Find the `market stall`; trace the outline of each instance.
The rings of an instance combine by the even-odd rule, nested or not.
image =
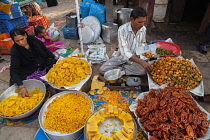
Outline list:
[[[4,118],[9,121],[12,120],[22,119],[33,116],[38,117],[33,114],[39,112],[38,116],[40,128],[34,138],[36,140],[65,140],[69,139],[74,140],[99,140],[103,139],[107,140],[111,140],[160,139],[210,139],[209,122],[210,114],[201,107],[192,97],[193,95],[204,96],[204,90],[201,73],[193,61],[182,57],[180,48],[176,44],[169,42],[159,42],[137,49],[137,53],[139,57],[149,62],[153,68],[152,72],[147,74],[148,82],[148,86],[143,85],[144,82],[142,76],[125,76],[119,69],[106,72],[104,76],[105,81],[101,80],[99,76],[95,76],[92,72],[92,63],[99,63],[107,60],[106,55],[106,51],[103,43],[88,45],[88,51],[85,53],[83,49],[84,33],[81,28],[75,27],[70,29],[64,24],[63,29],[64,37],[77,38],[78,36],[77,29],[79,33],[81,49],[73,51],[71,48],[55,51],[55,55],[61,56],[46,75],[41,78],[47,86],[57,90],[54,96],[49,94],[48,98],[44,98],[47,96],[46,87],[42,82],[35,80],[30,84],[30,80],[26,80],[24,84],[31,95],[25,98],[20,97],[19,89],[14,85],[0,95],[0,117]],[[86,26],[86,33],[90,34],[88,43],[96,41],[99,36],[101,29],[101,21],[94,16],[86,16],[82,21]],[[29,19],[29,25],[34,26],[40,23],[47,27],[49,26],[46,18],[43,14]],[[88,81],[92,81],[87,92],[81,91],[83,87]],[[23,99],[31,100],[30,105]],[[77,8],[77,15],[79,20],[79,13]],[[78,9],[78,0],[76,4]],[[94,24],[90,23],[94,20]]]

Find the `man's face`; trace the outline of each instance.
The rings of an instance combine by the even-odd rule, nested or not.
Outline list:
[[[134,19],[132,16],[130,19],[132,28],[138,30],[142,28],[144,26],[147,19],[147,17],[139,17],[134,20]]]

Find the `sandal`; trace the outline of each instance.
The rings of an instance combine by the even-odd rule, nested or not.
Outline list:
[[[205,94],[203,98],[205,99],[202,101],[206,102],[210,102],[210,94],[206,95]]]
[[[199,47],[198,48],[199,52],[203,54],[207,54],[207,50],[205,45],[201,43],[199,43]]]
[[[193,98],[197,101],[204,101],[204,96],[195,96],[197,95],[193,96]]]

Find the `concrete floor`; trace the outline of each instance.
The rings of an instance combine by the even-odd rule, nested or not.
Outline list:
[[[197,32],[199,27],[198,24],[191,24],[187,23],[175,24],[159,23],[155,23],[151,33],[147,37],[147,41],[149,42],[153,40],[164,40],[168,38],[172,38],[174,42],[181,48],[183,57],[186,58],[193,58],[196,64],[202,73],[203,77],[205,90],[205,94],[210,94],[210,85],[209,87],[210,79],[210,75],[209,71],[210,67],[210,52],[206,55],[200,54],[197,50],[197,48],[200,36]],[[21,126],[17,124],[11,125],[13,126],[8,126],[4,123],[0,124],[0,140],[32,140],[39,126],[38,120],[36,120],[31,123],[27,124]],[[65,15],[71,12],[75,11],[75,0],[58,0],[58,6],[52,7],[46,7],[46,2],[42,11],[44,15],[46,15],[50,24],[55,23],[55,26],[61,30],[62,26],[65,25],[66,20]],[[0,74],[0,92],[2,92],[9,87],[9,69],[8,69],[1,73]],[[64,39],[62,33],[59,40],[62,41],[68,47],[72,47],[73,49],[80,48],[80,45],[78,44],[78,40],[68,39]],[[111,44],[106,44],[106,46],[108,55],[110,56],[117,45],[117,43]],[[4,66],[9,65],[10,61],[9,55],[2,55],[1,57],[7,61],[0,63],[0,70]],[[210,108],[209,103],[203,102],[198,103],[205,108],[210,113]],[[93,65],[93,75],[98,74],[98,69],[101,65]],[[85,51],[87,48],[85,45],[84,47]],[[116,12],[114,16],[116,19]],[[114,7],[115,9],[120,7]]]

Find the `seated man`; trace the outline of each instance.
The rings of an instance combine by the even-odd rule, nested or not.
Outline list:
[[[118,32],[118,38],[119,48],[116,54],[110,59],[102,65],[100,69],[100,73],[103,75],[106,71],[113,69],[120,69],[125,72],[126,75],[146,75],[146,71],[150,72],[152,69],[151,65],[145,61],[136,56],[136,48],[138,47],[142,47],[146,45],[146,28],[144,25],[147,19],[147,14],[145,10],[141,7],[136,7],[131,13],[130,18],[130,22],[127,23],[119,27]]]
[[[208,45],[209,47],[210,43],[210,23],[207,28],[205,33],[203,35],[199,44],[199,48],[198,48],[200,53],[207,54],[207,49],[206,49]]]

